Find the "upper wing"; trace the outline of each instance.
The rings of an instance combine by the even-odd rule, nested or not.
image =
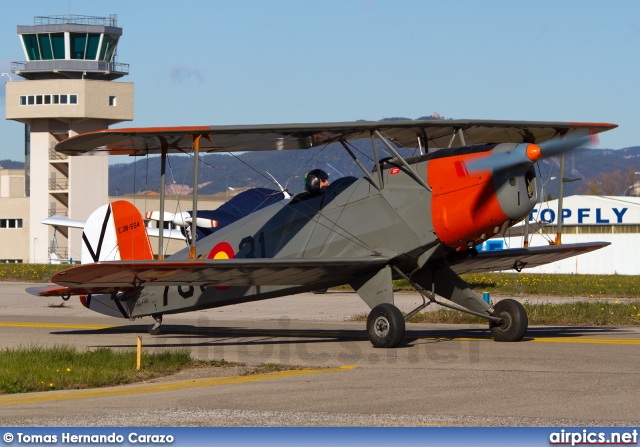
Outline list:
[[[239,258],[224,260],[164,261],[118,261],[100,262],[73,267],[58,273],[52,277],[52,282],[89,293],[88,290],[95,288],[109,288],[114,289],[147,286],[175,286],[179,285],[210,286],[294,285],[303,285],[321,283],[328,281],[346,283],[356,274],[378,269],[385,265],[390,259],[383,257],[367,257],[362,258],[328,259],[247,259]]]
[[[569,244],[527,248],[519,248],[482,252],[478,254],[475,258],[471,258],[451,266],[452,270],[459,274],[472,273],[479,273],[515,269],[519,271],[524,268],[531,268],[589,252],[610,245],[608,242],[595,242],[589,243]]]
[[[377,130],[400,147],[417,147],[419,137],[423,146],[438,148],[448,147],[452,137],[458,130],[463,132],[466,144],[515,142],[540,143],[558,136],[586,130],[593,134],[613,129],[618,125],[605,123],[592,123],[468,120],[428,120],[422,121],[403,120],[399,121],[324,123],[267,125],[174,127],[158,128],[135,128],[109,129],[85,133],[70,138],[58,144],[56,150],[68,155],[82,155],[103,153],[113,155],[145,155],[149,153],[160,153],[163,149],[169,152],[183,152],[193,150],[193,138],[200,135],[199,150],[203,152],[225,152],[304,149],[337,142],[341,140],[349,141],[371,137],[371,131]]]

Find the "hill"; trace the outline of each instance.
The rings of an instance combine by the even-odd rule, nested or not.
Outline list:
[[[199,194],[214,194],[232,188],[252,186],[275,187],[267,171],[294,194],[302,190],[302,180],[306,172],[314,168],[321,168],[328,172],[332,179],[348,175],[361,177],[362,173],[355,163],[339,144],[306,150],[292,151],[250,152],[237,155],[219,154],[202,154],[199,172]],[[630,170],[640,172],[640,145],[619,150],[603,149],[578,149],[565,156],[565,178],[581,178],[581,180],[565,184],[565,196],[584,193],[589,182],[607,173],[618,171],[622,173]],[[140,157],[132,162],[114,164],[109,167],[109,195],[114,196],[149,190],[159,191],[160,158],[156,157]],[[169,155],[166,182],[169,195],[181,190],[189,194],[192,186],[193,159],[188,155]],[[539,163],[537,175],[544,186],[546,196],[548,192],[554,197],[558,195],[559,158],[550,158]],[[370,142],[366,139],[353,142],[353,151],[369,171],[373,166]],[[6,169],[22,169],[25,163],[8,160],[0,160],[0,166]],[[399,150],[405,156],[417,154],[417,150]],[[623,185],[616,194],[622,194],[631,183],[625,178],[629,185]],[[388,156],[381,145],[377,145],[382,158]],[[640,180],[640,176],[636,176],[635,180]]]
[[[330,145],[324,148],[299,151],[250,152],[239,155],[208,154],[201,157],[202,162],[199,172],[200,194],[212,194],[232,188],[251,186],[274,187],[271,179],[265,172],[272,174],[279,182],[293,193],[301,192],[303,175],[311,169],[318,167],[328,172],[331,179],[347,175],[362,176],[360,169],[340,145]],[[631,165],[635,171],[640,171],[640,146],[620,150],[600,149],[578,149],[567,155],[565,161],[565,178],[582,178],[582,180],[565,184],[565,196],[581,193],[587,181],[616,170],[627,171]],[[158,157],[150,157],[132,163],[111,165],[110,170],[110,195],[115,195],[150,190],[159,191],[160,161]],[[169,156],[166,185],[187,185],[190,189],[193,169],[193,158],[186,156]],[[550,158],[539,163],[538,175],[545,188],[545,195],[550,192],[553,197],[558,195],[559,158]],[[358,141],[353,144],[358,150],[353,151],[369,171],[374,166],[368,141]],[[408,156],[418,152],[413,150],[403,150],[401,155]],[[388,156],[382,152],[381,157]]]

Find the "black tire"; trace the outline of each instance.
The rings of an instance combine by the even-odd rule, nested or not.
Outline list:
[[[377,348],[391,348],[395,347],[402,341],[405,331],[405,323],[403,315],[397,307],[388,303],[383,303],[373,308],[369,314],[367,321],[367,331],[369,339],[373,346]]]
[[[312,292],[315,294],[325,294],[328,290],[328,288],[324,288],[322,289],[318,289]]]
[[[520,341],[524,336],[528,327],[528,319],[525,308],[517,301],[510,299],[505,299],[496,303],[493,307],[495,316],[499,317],[503,320],[501,324],[490,321],[489,325],[491,334],[496,342],[511,342]]]

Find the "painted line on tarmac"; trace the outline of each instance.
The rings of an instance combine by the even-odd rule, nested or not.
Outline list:
[[[538,338],[526,339],[521,342],[553,343],[593,344],[616,345],[640,345],[640,339],[624,339],[575,337],[551,337],[547,338]],[[493,338],[489,337],[453,337],[449,338],[443,337],[420,337],[421,340],[434,341],[493,341]]]
[[[0,322],[0,327],[18,327],[41,328],[71,329],[106,329],[117,328],[117,326],[105,325],[72,324],[44,323],[38,323],[6,322]]]
[[[303,376],[356,369],[356,366],[341,366],[341,367],[312,370],[292,370],[273,373],[248,376],[235,376],[155,384],[137,385],[132,385],[114,388],[110,388],[83,390],[71,390],[44,392],[28,394],[6,396],[0,396],[0,405],[10,405],[32,403],[106,397],[151,393],[196,388],[248,383],[281,378]]]
[[[621,345],[640,345],[640,339],[624,339],[602,338],[584,338],[580,337],[572,338],[554,337],[552,338],[538,338],[531,340],[532,342],[551,343],[564,343],[587,344]]]

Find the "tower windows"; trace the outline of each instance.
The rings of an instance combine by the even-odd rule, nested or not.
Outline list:
[[[28,105],[56,105],[60,104],[65,105],[78,105],[78,94],[47,94],[45,95],[24,95],[19,97],[19,103],[21,106]],[[110,103],[112,98],[110,97]]]

